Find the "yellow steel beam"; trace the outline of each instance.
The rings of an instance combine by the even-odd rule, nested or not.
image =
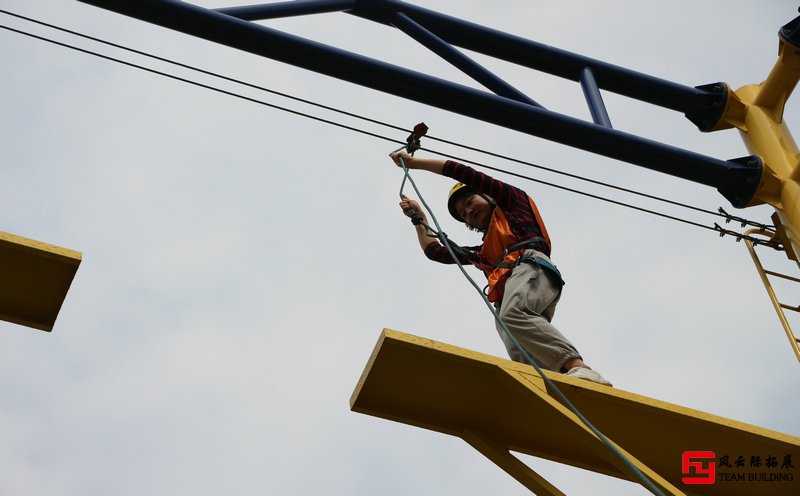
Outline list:
[[[500,444],[490,437],[478,432],[467,429],[461,434],[462,438],[474,448],[506,471],[510,475],[538,496],[566,496],[562,492],[528,466],[510,453],[508,447]]]
[[[67,249],[3,232],[0,232],[0,319],[10,322],[50,332],[81,261],[81,253]]]
[[[534,472],[523,469],[507,451],[515,451],[638,482],[609,451],[548,392],[542,379],[533,368],[526,365],[387,329],[383,332],[351,398],[352,410],[463,438],[532,490],[538,483],[552,494],[559,494]],[[773,495],[800,494],[800,473],[763,466],[744,469],[717,467],[718,480],[713,485],[690,485],[682,483],[681,459],[685,451],[714,451],[717,458],[728,457],[731,465],[738,456],[773,456],[782,461],[787,456],[796,464],[800,457],[800,438],[735,421],[623,391],[549,372],[549,377],[571,402],[606,436],[631,457],[632,461],[668,494],[739,495]],[[774,473],[791,473],[792,479],[764,483]],[[741,472],[746,480],[737,480]]]
[[[786,232],[787,242],[792,245],[795,253],[800,252],[800,173],[798,148],[783,118],[785,103],[800,79],[800,50],[779,36],[779,57],[767,79],[761,84],[744,86],[735,91],[729,91],[726,109],[715,129],[737,127],[750,153],[761,157],[764,163],[764,170],[761,183],[750,205],[768,204],[774,207]]]

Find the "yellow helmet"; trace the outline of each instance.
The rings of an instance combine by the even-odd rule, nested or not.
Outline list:
[[[475,194],[476,192],[465,184],[458,181],[450,190],[448,196],[448,209],[452,217],[461,222],[465,222],[463,218],[459,214],[455,207],[456,202],[460,199],[471,194]]]

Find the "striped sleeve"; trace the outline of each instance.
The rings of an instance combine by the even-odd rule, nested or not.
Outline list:
[[[433,241],[427,245],[424,251],[425,254],[430,260],[445,264],[455,264],[455,263],[448,249],[438,241]],[[471,264],[472,262],[463,254],[456,252],[458,259],[461,264]],[[462,249],[476,254],[480,249],[480,245],[473,247],[462,247]]]
[[[495,179],[488,175],[472,168],[451,160],[445,163],[442,174],[465,184],[469,187],[481,193],[483,193],[491,197],[503,208],[508,208],[527,200],[527,194],[520,189]]]
[[[453,264],[455,263],[451,256],[446,248],[437,241],[433,241],[425,248],[424,252],[428,259],[441,263],[448,264]]]

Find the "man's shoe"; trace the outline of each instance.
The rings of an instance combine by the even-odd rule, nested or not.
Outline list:
[[[597,372],[591,369],[583,367],[575,367],[566,372],[566,375],[580,379],[611,387],[613,387],[613,385]]]

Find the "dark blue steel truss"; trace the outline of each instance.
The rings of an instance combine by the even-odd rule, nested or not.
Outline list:
[[[762,167],[760,158],[755,156],[729,160],[717,159],[613,129],[600,93],[601,89],[681,112],[703,131],[711,130],[718,122],[725,107],[728,89],[724,83],[689,87],[555,48],[396,0],[299,0],[212,10],[177,0],[79,0],[84,2],[198,37],[422,103],[713,187],[737,207],[748,206],[760,183]],[[260,20],[337,11],[344,12],[398,28],[486,87],[491,93],[404,68],[289,34],[252,22]],[[548,110],[459,51],[456,46],[581,83],[593,120],[589,122]]]

